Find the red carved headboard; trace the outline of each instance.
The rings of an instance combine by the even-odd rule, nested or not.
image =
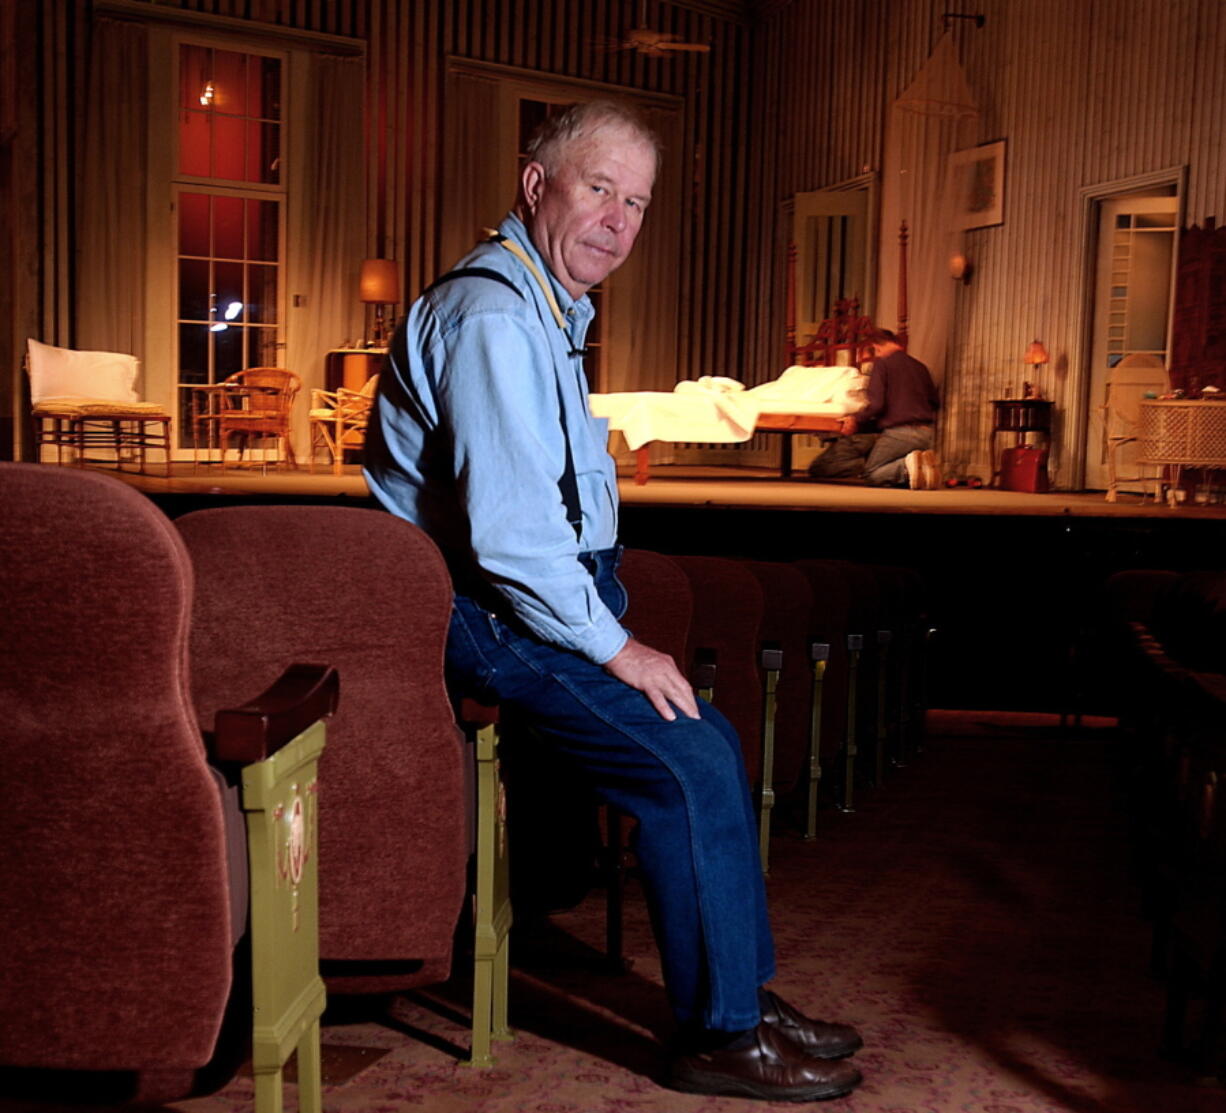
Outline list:
[[[859,364],[859,352],[867,335],[876,327],[870,317],[860,314],[859,298],[842,299],[834,307],[834,315],[822,321],[813,339],[804,344],[797,344],[796,327],[796,276],[797,251],[795,243],[789,244],[786,299],[785,359],[788,365],[821,366],[837,366],[837,351],[850,350],[850,364]],[[907,297],[907,247],[909,233],[905,220],[901,226],[899,240],[899,292],[898,305],[899,321],[896,331],[900,344],[906,348],[908,322]]]

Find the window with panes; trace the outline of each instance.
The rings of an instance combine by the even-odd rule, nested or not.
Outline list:
[[[178,51],[177,149],[172,203],[175,208],[178,399],[181,448],[193,445],[193,387],[214,384],[245,368],[279,366],[281,350],[285,181],[283,162],[283,63],[279,56],[234,51],[203,43],[181,42]]]

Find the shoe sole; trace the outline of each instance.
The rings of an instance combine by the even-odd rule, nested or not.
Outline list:
[[[758,1085],[742,1079],[734,1079],[723,1075],[695,1072],[684,1075],[671,1074],[665,1083],[668,1088],[681,1092],[734,1097],[746,1097],[759,1100],[797,1102],[829,1100],[852,1093],[862,1080],[860,1076],[846,1084],[829,1084],[825,1086],[793,1087],[789,1088]]]
[[[922,455],[916,455],[910,452],[904,461],[908,482],[908,488],[913,489],[923,489],[926,484],[926,474]]]

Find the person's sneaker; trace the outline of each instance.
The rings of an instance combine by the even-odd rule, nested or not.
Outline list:
[[[904,461],[909,489],[925,489],[927,481],[923,460],[923,451],[915,450],[907,454]]]
[[[941,470],[939,460],[935,450],[923,450],[920,454],[923,477],[923,485],[925,489],[938,489],[941,484]]]

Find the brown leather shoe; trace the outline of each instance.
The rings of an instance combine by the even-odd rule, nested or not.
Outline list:
[[[762,1021],[813,1058],[825,1060],[841,1059],[853,1054],[863,1046],[863,1041],[855,1029],[847,1025],[816,1020],[807,1017],[772,992],[763,990],[760,997]]]
[[[752,1032],[747,1046],[681,1055],[672,1062],[665,1084],[682,1092],[754,1098],[769,1101],[813,1101],[834,1098],[850,1093],[861,1081],[861,1074],[850,1064],[839,1062],[820,1062],[809,1055],[794,1042],[781,1036],[779,1028],[761,1022]]]

